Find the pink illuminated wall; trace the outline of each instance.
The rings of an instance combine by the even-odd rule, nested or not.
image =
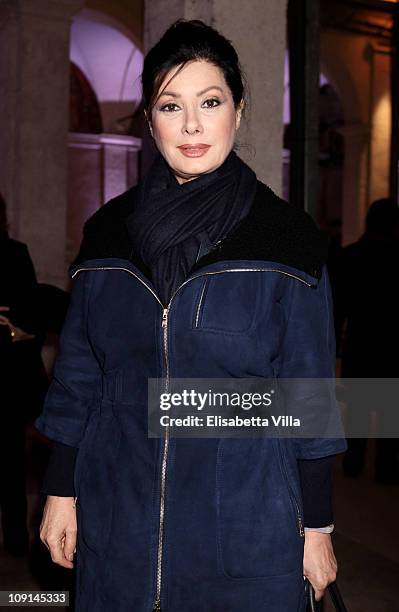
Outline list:
[[[133,114],[141,99],[141,86],[140,82],[143,60],[143,56],[133,37],[123,24],[118,23],[108,16],[95,11],[85,9],[74,18],[71,30],[70,58],[72,65],[77,66],[80,77],[88,85],[85,89],[89,90],[92,99],[80,95],[77,103],[81,102],[80,114],[100,112],[101,120],[94,123],[103,129],[88,129],[86,134],[83,127],[93,125],[94,117],[90,116],[86,121],[70,121],[73,127],[68,139],[69,171],[67,229],[67,258],[69,263],[76,255],[82,236],[82,228],[86,219],[107,201],[137,183],[141,140],[129,134],[130,120],[125,118]]]
[[[113,133],[121,131],[117,120],[133,111],[137,106],[141,98],[141,89],[140,78],[143,61],[143,55],[125,28],[104,15],[95,11],[84,9],[74,18],[71,30],[71,38],[70,57],[72,62],[77,65],[87,78],[97,97],[103,116],[104,131]]]

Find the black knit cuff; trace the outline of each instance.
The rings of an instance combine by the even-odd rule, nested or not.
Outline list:
[[[73,447],[57,442],[53,446],[47,468],[44,476],[40,493],[48,495],[71,497],[75,497],[74,482],[74,473],[77,454],[79,449],[77,447]]]
[[[298,464],[302,493],[304,516],[304,527],[323,527],[332,524],[334,521],[332,503],[332,466],[336,455],[332,455],[323,458],[315,459],[298,460]]]

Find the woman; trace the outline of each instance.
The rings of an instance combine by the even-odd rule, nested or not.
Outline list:
[[[343,439],[207,439],[149,438],[147,432],[147,378],[190,378],[295,377],[331,377],[334,370],[334,342],[329,284],[325,268],[325,245],[311,218],[278,198],[232,150],[244,105],[244,90],[237,54],[227,39],[200,21],[177,21],[146,56],[142,78],[146,118],[159,153],[144,182],[106,204],[85,224],[83,244],[71,272],[75,282],[55,370],[55,377],[36,427],[58,443],[53,466],[76,454],[73,494],[62,481],[59,492],[49,490],[40,533],[55,562],[71,568],[76,541],[77,579],[76,610],[164,611],[282,611],[304,610],[304,575],[309,576],[319,600],[327,584],[335,579],[336,563],[331,543],[332,520],[328,482],[331,457],[347,448]],[[54,486],[54,466],[46,488]]]

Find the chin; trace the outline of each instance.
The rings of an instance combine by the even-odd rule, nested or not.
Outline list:
[[[205,173],[212,171],[215,167],[215,165],[204,159],[192,159],[184,163],[184,165],[180,164],[180,166],[178,169],[183,176],[187,175],[187,178],[194,175]]]

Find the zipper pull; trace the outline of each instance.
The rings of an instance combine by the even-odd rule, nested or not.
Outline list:
[[[166,308],[163,309],[162,320],[162,326],[164,329],[167,325],[168,309]]]

